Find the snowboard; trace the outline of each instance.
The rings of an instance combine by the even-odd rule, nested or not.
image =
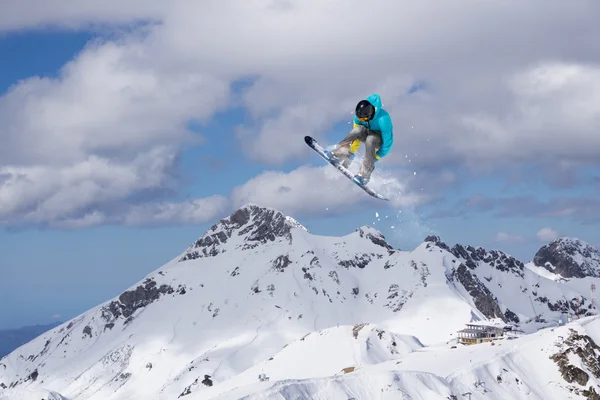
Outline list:
[[[324,149],[315,139],[310,136],[305,136],[305,140],[306,144],[316,152],[331,165],[344,174],[348,178],[367,193],[373,197],[386,201],[390,201],[389,200],[366,185],[362,185],[354,180],[354,176],[348,169],[341,165],[335,165],[327,156]]]

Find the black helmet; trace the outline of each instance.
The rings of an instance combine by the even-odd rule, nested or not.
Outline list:
[[[362,119],[366,118],[368,120],[372,120],[375,114],[375,108],[369,101],[365,100],[361,100],[357,105],[355,110],[355,114],[357,118]]]

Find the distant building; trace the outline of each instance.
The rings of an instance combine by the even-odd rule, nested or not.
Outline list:
[[[258,375],[258,380],[262,382],[269,381],[269,379],[266,374],[262,373]]]
[[[573,319],[571,315],[566,313],[562,313],[558,321],[559,325],[563,325],[572,322]]]
[[[491,342],[491,341],[504,338],[505,331],[502,327],[477,324],[466,324],[466,328],[457,332],[458,339],[459,343],[470,345],[471,344],[477,344],[485,342]]]

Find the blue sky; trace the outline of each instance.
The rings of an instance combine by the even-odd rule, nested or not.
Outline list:
[[[503,250],[527,262],[540,246],[559,236],[575,236],[600,248],[600,189],[599,124],[600,66],[587,35],[598,29],[587,4],[568,8],[508,5],[499,9],[492,3],[477,7],[469,17],[449,5],[445,11],[462,22],[432,14],[427,5],[403,5],[377,0],[383,13],[372,33],[381,39],[368,45],[368,57],[355,57],[364,37],[335,27],[352,26],[355,16],[346,10],[317,30],[292,22],[317,17],[321,4],[308,9],[290,1],[288,10],[214,4],[198,16],[192,5],[176,2],[167,7],[156,2],[122,11],[84,6],[30,10],[15,5],[13,17],[0,17],[0,151],[0,274],[0,329],[67,319],[117,295],[178,254],[215,222],[247,202],[279,208],[319,235],[345,235],[364,224],[379,228],[393,246],[411,250],[433,233],[451,245],[461,243]],[[303,144],[307,133],[330,145],[347,134],[355,103],[374,92],[379,93],[394,122],[396,139],[391,154],[377,165],[372,185],[392,197],[389,204],[372,199],[328,167]],[[262,28],[244,23],[213,37],[212,21],[246,17]],[[511,20],[514,12],[524,13],[537,27]],[[422,32],[421,22],[436,23],[438,30]],[[394,23],[390,15],[401,15],[402,23]],[[486,32],[477,29],[488,20]],[[564,31],[574,36],[566,42]]]

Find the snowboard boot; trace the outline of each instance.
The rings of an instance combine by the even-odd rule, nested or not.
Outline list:
[[[328,159],[333,165],[338,166],[343,163],[347,161],[335,155],[332,151],[326,150],[325,153]]]
[[[368,176],[367,178],[366,178],[359,174],[358,174],[354,176],[353,180],[358,184],[361,186],[366,186],[369,180]]]

